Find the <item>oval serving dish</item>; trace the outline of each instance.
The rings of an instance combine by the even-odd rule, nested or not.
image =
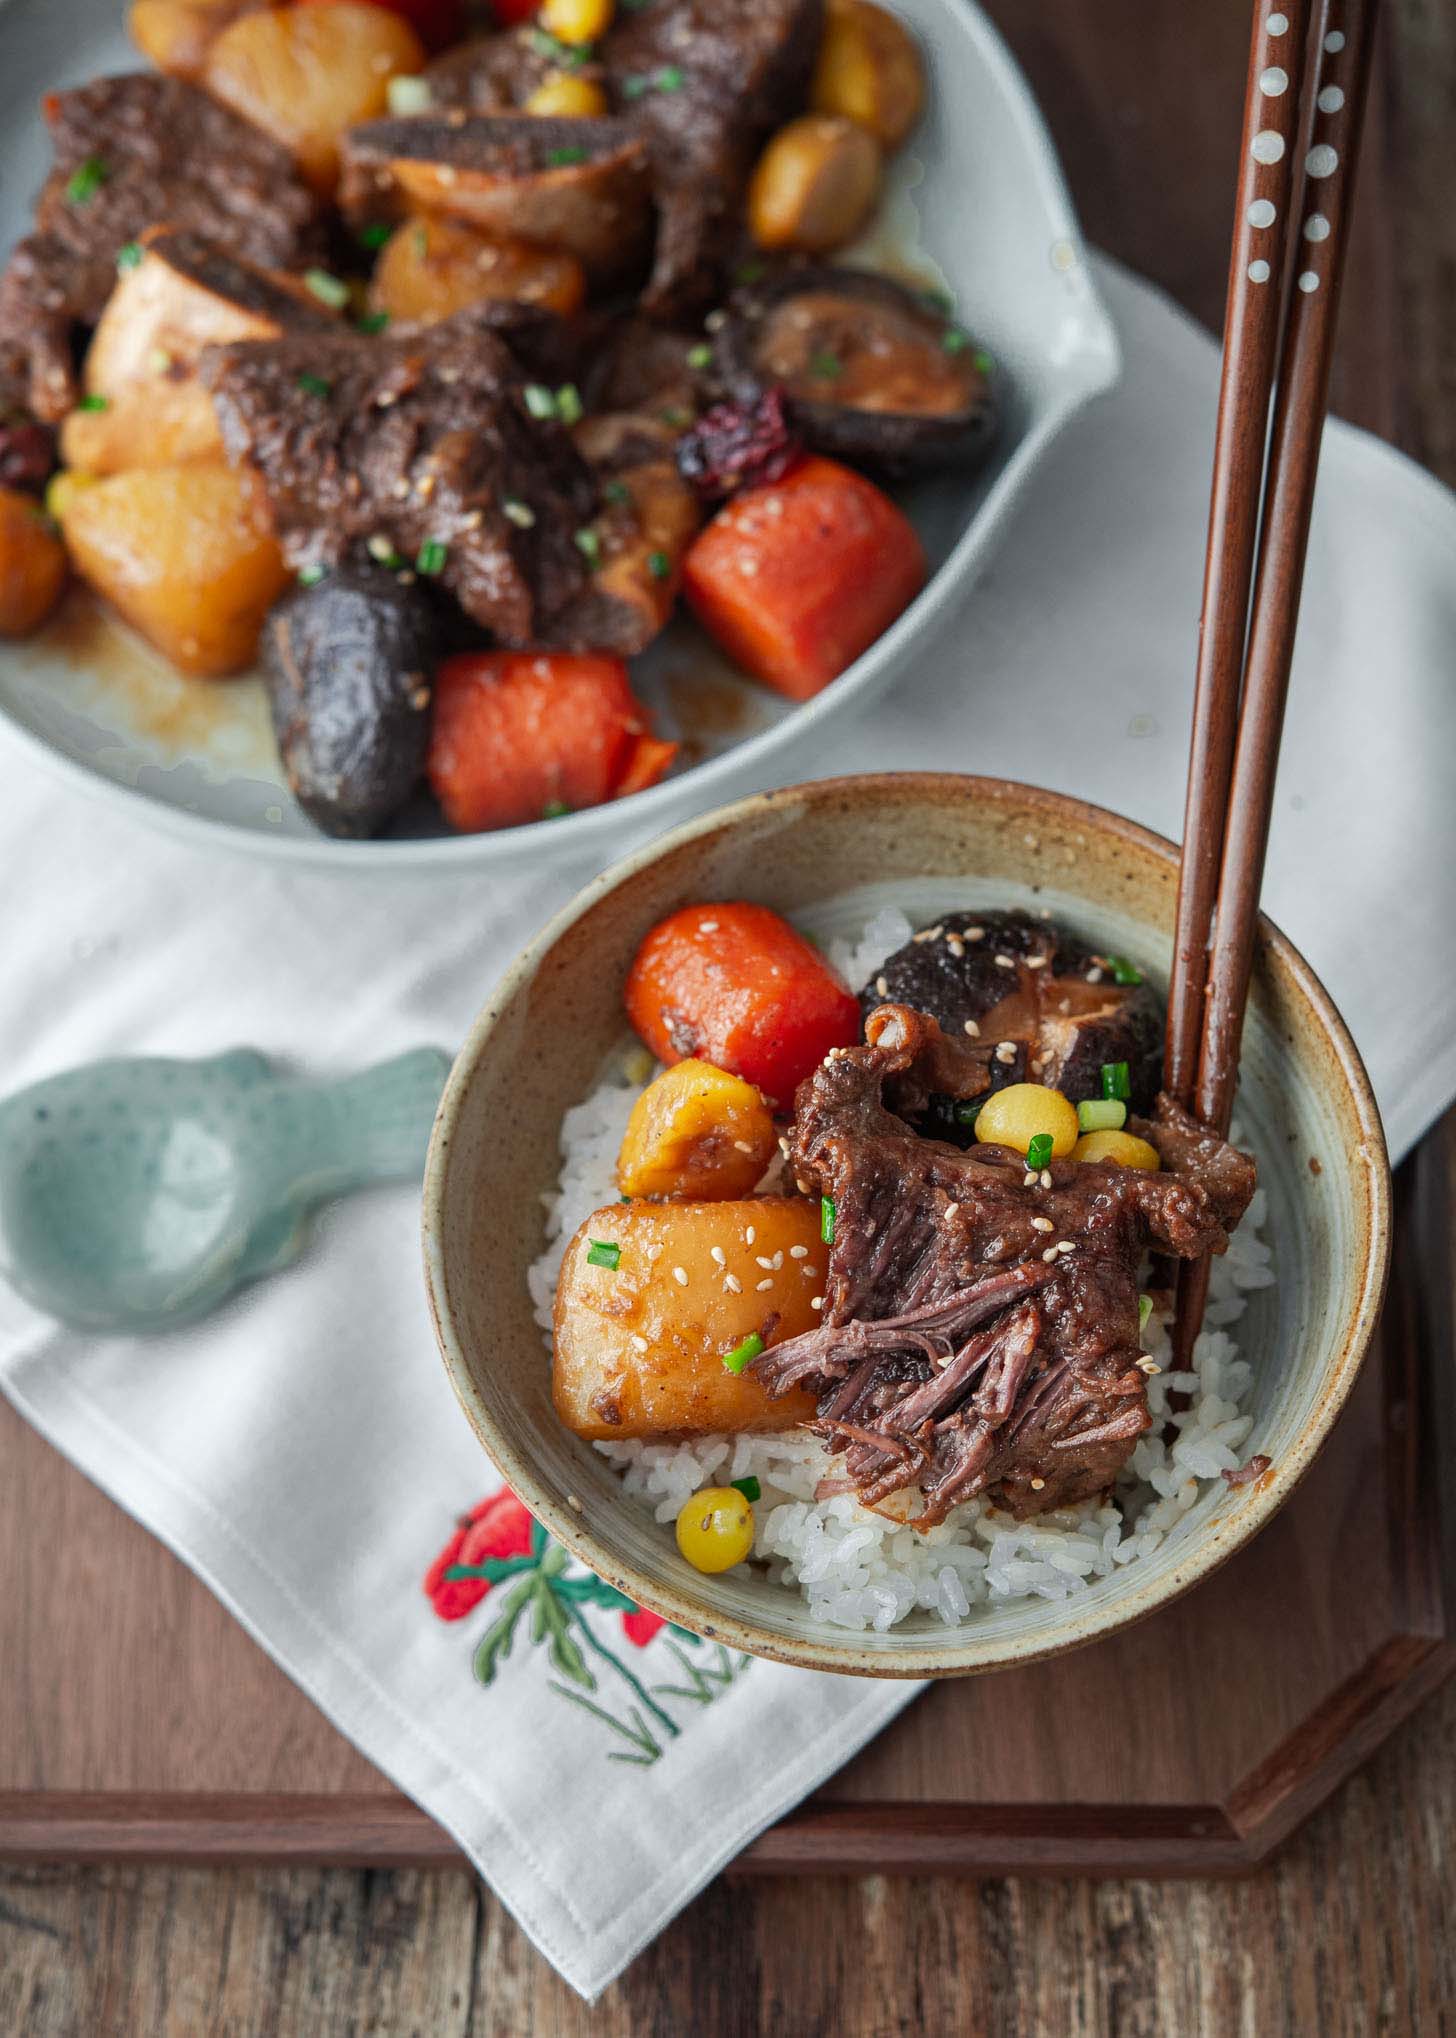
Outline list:
[[[1263,922],[1245,1039],[1238,1116],[1267,1193],[1277,1284],[1254,1293],[1239,1328],[1240,1353],[1254,1364],[1253,1429],[1244,1449],[1272,1460],[1262,1478],[1231,1488],[1217,1482],[1159,1547],[1066,1599],[980,1605],[956,1628],[918,1612],[887,1632],[854,1633],[813,1618],[799,1592],[746,1565],[711,1579],[686,1566],[666,1529],[625,1493],[604,1458],[561,1426],[552,1407],[549,1361],[527,1289],[526,1271],[542,1248],[541,1194],[555,1182],[561,1118],[630,1041],[620,995],[628,963],[644,933],[668,911],[690,901],[746,897],[779,909],[821,939],[856,932],[880,906],[899,905],[917,921],[956,907],[1044,907],[1107,950],[1134,958],[1161,987],[1168,963],[1178,868],[1174,846],[1123,818],[1064,796],[1004,781],[945,775],[882,775],[822,782],[753,797],[685,826],[607,872],[573,901],[505,975],[460,1052],[436,1121],[423,1199],[426,1278],[436,1330],[453,1386],[486,1451],[529,1508],[581,1560],[632,1598],[686,1627],[759,1655],[830,1671],[909,1677],[961,1675],[1046,1656],[1105,1635],[1155,1611],[1216,1567],[1273,1518],[1313,1459],[1350,1391],[1377,1321],[1389,1254],[1389,1175],[1379,1116],[1357,1051],[1322,985],[1284,936]]]
[[[159,825],[243,851],[342,871],[502,868],[591,857],[749,782],[782,777],[833,718],[870,701],[902,675],[931,630],[957,611],[1007,516],[1055,436],[1119,374],[1118,342],[1096,290],[1056,158],[1030,92],[990,23],[966,0],[893,0],[922,43],[931,80],[926,117],[894,164],[865,261],[926,272],[943,283],[968,324],[1004,367],[1010,398],[999,438],[987,461],[968,474],[935,476],[901,492],[933,567],[928,586],[880,639],[821,694],[800,707],[734,674],[696,632],[678,622],[634,669],[634,681],[660,721],[691,744],[698,760],[647,792],[547,821],[481,834],[442,834],[438,819],[410,810],[377,841],[336,840],[316,832],[292,802],[275,754],[260,682],[188,680],[84,607],[34,639],[0,646],[0,724],[43,764]],[[0,0],[0,251],[28,230],[30,201],[45,177],[49,154],[37,103],[45,90],[138,66],[113,0]]]

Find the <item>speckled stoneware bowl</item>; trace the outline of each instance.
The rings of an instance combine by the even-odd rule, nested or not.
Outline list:
[[[446,1365],[465,1412],[498,1469],[555,1537],[629,1596],[691,1629],[757,1654],[833,1671],[917,1677],[964,1674],[1044,1656],[1102,1636],[1152,1612],[1214,1568],[1274,1516],[1314,1457],[1349,1394],[1378,1317],[1389,1250],[1389,1177],[1380,1121],[1358,1054],[1321,984],[1284,937],[1264,923],[1245,1040],[1239,1118],[1268,1190],[1278,1285],[1254,1293],[1237,1335],[1255,1369],[1254,1427],[1244,1452],[1268,1454],[1272,1469],[1256,1483],[1210,1491],[1160,1547],[1069,1599],[977,1607],[957,1629],[919,1612],[887,1633],[856,1634],[812,1619],[802,1597],[748,1566],[708,1579],[680,1559],[670,1531],[625,1496],[602,1456],[559,1425],[551,1404],[549,1362],[527,1293],[526,1269],[543,1246],[541,1193],[555,1182],[561,1114],[591,1090],[629,1040],[620,995],[635,945],[661,915],[689,901],[748,897],[782,910],[818,936],[855,932],[878,906],[899,902],[913,918],[992,902],[1047,907],[1102,945],[1166,977],[1176,885],[1176,851],[1165,841],[1099,808],[1010,782],[946,775],[887,775],[823,782],[754,797],[685,826],[599,877],[507,972],[460,1052],[440,1109],[425,1179],[424,1230],[428,1291]]]

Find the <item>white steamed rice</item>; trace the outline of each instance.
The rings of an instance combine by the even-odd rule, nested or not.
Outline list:
[[[957,1506],[942,1524],[922,1533],[860,1506],[850,1494],[815,1501],[815,1486],[835,1468],[831,1455],[817,1439],[802,1434],[717,1436],[664,1444],[631,1441],[596,1445],[620,1474],[626,1491],[668,1528],[693,1491],[753,1476],[760,1482],[754,1553],[780,1581],[798,1586],[814,1616],[852,1630],[887,1630],[920,1607],[955,1626],[977,1606],[1029,1597],[1064,1599],[1163,1543],[1222,1472],[1239,1466],[1253,1420],[1246,1411],[1252,1373],[1228,1331],[1244,1313],[1248,1292],[1274,1284],[1270,1252],[1261,1237],[1267,1200],[1260,1190],[1224,1258],[1214,1260],[1206,1322],[1188,1372],[1161,1371],[1148,1381],[1153,1426],[1138,1442],[1112,1496],[1020,1522],[979,1498]],[[592,1211],[617,1201],[614,1164],[639,1083],[622,1072],[564,1115],[561,1136],[563,1164],[556,1190],[545,1197],[548,1245],[528,1274],[534,1309],[549,1342],[553,1298],[564,1247]],[[832,944],[830,957],[850,983],[863,983],[881,960],[911,937],[912,923],[890,908],[875,915],[857,941]],[[1167,1325],[1154,1314],[1143,1331],[1143,1350],[1165,1369],[1171,1357]],[[1177,1391],[1190,1398],[1186,1410],[1170,1414],[1169,1399]]]

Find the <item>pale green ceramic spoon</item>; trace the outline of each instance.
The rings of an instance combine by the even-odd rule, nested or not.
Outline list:
[[[0,1103],[0,1270],[34,1305],[69,1324],[93,1330],[134,1331],[158,1328],[204,1314],[243,1283],[288,1265],[302,1249],[309,1215],[321,1203],[375,1182],[420,1176],[450,1057],[434,1049],[418,1049],[348,1078],[310,1078],[282,1073],[254,1050],[240,1049],[207,1060],[119,1059],[94,1063],[41,1082]]]

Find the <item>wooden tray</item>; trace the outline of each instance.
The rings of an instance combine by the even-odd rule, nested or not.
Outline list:
[[[1171,1609],[1127,1633],[1048,1665],[933,1688],[847,1769],[739,1857],[738,1870],[1205,1874],[1251,1866],[1287,1835],[1456,1665],[1456,1509],[1438,1474],[1456,1460],[1451,1280],[1456,1140],[1455,1111],[1400,1173],[1392,1286],[1379,1339],[1346,1414],[1296,1498],[1256,1544]],[[345,1743],[180,1564],[0,1406],[0,1856],[406,1865],[459,1861],[451,1840]]]

